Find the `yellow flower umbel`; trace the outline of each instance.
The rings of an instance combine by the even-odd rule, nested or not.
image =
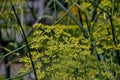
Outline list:
[[[81,33],[78,27],[73,25],[71,26],[62,25],[48,26],[36,23],[33,27],[34,29],[34,31],[32,36],[32,40],[35,43],[30,46],[31,50],[31,53],[34,63],[37,74],[39,80],[80,80],[86,80],[89,78],[90,80],[99,79],[98,74],[99,76],[99,72],[97,64],[100,64],[101,70],[102,68],[101,73],[103,77],[103,79],[107,79],[114,80],[113,72],[108,70],[111,70],[109,64],[108,64],[110,60],[108,59],[107,58],[105,63],[101,61],[97,63],[96,58],[96,56],[89,54],[94,50],[90,50],[91,46],[90,39],[85,39]],[[24,74],[29,71],[31,70],[31,66],[29,58],[26,56],[21,59],[20,62],[22,62],[26,65],[20,70],[20,74]],[[99,51],[96,52],[101,55],[105,50],[103,49],[110,50],[110,49],[103,48],[105,47],[96,43],[97,49],[95,49]],[[116,70],[116,71],[120,69],[119,67],[114,69]],[[103,42],[102,44],[106,45],[103,40]],[[99,43],[101,41],[100,39]],[[109,42],[111,43],[110,40]],[[99,35],[101,35],[100,33]],[[114,66],[113,64],[112,66]],[[108,71],[110,72],[107,72]],[[111,76],[113,77],[110,77]]]

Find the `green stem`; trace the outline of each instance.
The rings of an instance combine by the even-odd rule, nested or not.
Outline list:
[[[92,13],[91,21],[93,21],[95,17],[97,14],[97,7],[94,7]],[[97,0],[97,1],[98,6],[101,0]],[[95,2],[96,0],[93,1]]]
[[[109,15],[111,27],[112,31],[112,35],[114,43],[115,46],[116,44],[116,39],[115,36],[116,38],[114,28],[113,24],[112,17],[113,16]]]
[[[103,77],[101,73],[101,70],[99,62],[98,55],[96,48],[95,42],[92,42],[93,47],[94,49],[94,53],[96,58],[97,66],[99,73],[99,79],[102,80],[103,80]]]
[[[79,19],[82,25],[83,25],[82,14],[80,9],[78,8]],[[78,2],[78,5],[80,5],[80,2]]]
[[[37,75],[35,68],[34,61],[33,63],[31,52],[30,54],[30,49],[27,41],[25,33],[20,21],[17,14],[13,5],[11,1],[10,3],[16,17],[18,23],[20,27],[23,34],[23,38],[26,44],[27,49],[28,51],[28,55],[30,59],[32,66],[32,67],[34,74],[36,80],[38,80]]]
[[[93,4],[92,5],[98,8],[108,14],[110,14],[110,13],[99,6],[100,5],[92,1],[89,1]]]
[[[27,75],[33,72],[33,70],[30,70],[30,71],[21,75],[20,75],[10,78],[4,80],[13,80],[14,79],[15,80],[22,77]]]
[[[112,5],[111,13],[113,16],[114,13],[115,1],[113,0],[111,1]]]
[[[8,56],[22,49],[26,47],[26,45],[24,45],[20,47],[6,54],[1,57],[0,58],[1,60],[7,56]],[[30,45],[34,43],[35,42],[31,42],[31,43],[28,44]]]
[[[59,23],[70,11],[76,4],[75,2],[67,11],[60,19],[56,21],[53,25],[55,25]]]
[[[111,27],[112,31],[112,35],[115,47],[117,43],[116,39],[116,35],[115,34],[113,22],[112,17],[113,16],[109,15]],[[120,65],[120,55],[118,50],[116,50],[116,54],[119,65]]]
[[[83,32],[85,37],[88,37],[88,32],[82,25],[78,20],[76,20],[74,16],[68,12],[68,16],[79,26],[82,32]],[[65,12],[69,11],[57,0],[56,1],[56,2]]]
[[[56,5],[56,0],[54,0],[54,8],[55,18],[55,22],[57,20],[57,16]]]

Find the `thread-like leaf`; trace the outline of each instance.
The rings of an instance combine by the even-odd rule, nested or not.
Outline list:
[[[34,63],[32,59],[31,52],[30,54],[30,49],[26,38],[24,30],[19,19],[14,7],[11,1],[10,3],[16,17],[18,24],[20,27],[23,34],[23,38],[25,42],[28,52],[28,55],[30,59],[33,70],[35,77],[36,80],[38,80],[35,68]]]

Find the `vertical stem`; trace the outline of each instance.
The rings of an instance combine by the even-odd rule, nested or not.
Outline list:
[[[94,7],[92,12],[92,16],[91,20],[92,22],[97,14],[97,7]],[[98,0],[97,3],[98,5],[100,2],[100,0]],[[95,1],[96,1],[97,0],[95,0]]]
[[[111,1],[112,5],[111,13],[113,16],[114,12],[114,7],[115,5],[114,0]]]
[[[84,34],[84,37],[87,38],[88,38],[88,32],[82,25],[79,21],[75,19],[73,15],[68,12],[67,15],[79,26],[81,30]],[[69,11],[57,0],[56,0],[56,4],[58,4],[65,12]]]
[[[116,44],[116,39],[115,36],[116,38],[114,28],[113,24],[112,17],[113,16],[109,15],[111,27],[112,31],[112,35],[114,43],[115,46]]]
[[[109,15],[111,27],[112,31],[112,35],[114,43],[115,47],[117,43],[116,39],[115,30],[114,32],[114,27],[111,14]],[[120,65],[120,55],[118,50],[116,50],[116,54],[119,65]]]
[[[21,14],[21,25],[23,25],[23,21],[24,17],[23,14],[23,10],[22,5],[23,7],[23,4],[22,0],[20,4]]]
[[[82,15],[80,9],[78,8],[79,19],[82,25],[83,25]],[[80,1],[78,3],[80,6]]]
[[[117,6],[115,7],[117,7],[117,11],[118,13],[119,9],[120,0],[117,0],[116,2]]]
[[[90,34],[90,24],[86,13],[84,13],[85,17],[85,19],[87,26],[89,34]]]
[[[27,41],[25,33],[20,21],[20,19],[19,19],[14,7],[11,1],[10,3],[16,17],[18,23],[20,27],[23,34],[23,38],[26,44],[28,52],[28,55],[30,59],[32,67],[34,74],[36,80],[38,80],[37,75],[35,68],[34,61],[33,63],[31,52],[30,54],[30,49]]]
[[[56,5],[56,0],[54,0],[54,8],[55,18],[55,22],[57,20],[57,16]]]
[[[92,45],[94,49],[94,53],[96,58],[97,67],[99,72],[99,79],[102,80],[103,80],[103,77],[101,73],[101,70],[99,62],[98,54],[96,49],[96,45],[95,42],[92,42]]]

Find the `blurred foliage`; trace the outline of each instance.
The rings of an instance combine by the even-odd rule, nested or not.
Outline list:
[[[116,16],[119,16],[119,13],[115,12],[114,13],[112,17],[112,20],[114,25],[114,29],[117,40],[117,45],[114,44],[112,28],[109,15],[108,13],[110,13],[112,6],[113,8],[111,1],[107,0],[107,1],[103,0],[98,4],[100,5],[95,5],[98,3],[94,2],[86,1],[80,1],[80,4],[77,3],[71,8],[70,13],[75,16],[75,17],[78,21],[80,17],[80,15],[83,17],[81,17],[84,28],[88,29],[89,33],[89,37],[85,38],[83,33],[80,31],[78,26],[76,26],[74,22],[67,23],[69,20],[72,21],[72,19],[68,18],[65,16],[60,23],[63,24],[68,24],[66,25],[61,25],[57,24],[57,25],[50,26],[39,24],[37,23],[33,26],[34,30],[33,34],[30,39],[35,42],[34,44],[30,46],[31,48],[31,52],[32,56],[36,69],[37,74],[39,80],[58,80],[56,79],[65,80],[70,79],[75,80],[73,79],[80,80],[100,80],[98,79],[105,80],[119,80],[120,78],[118,77],[120,73],[119,69],[120,69],[119,65],[115,63],[119,63],[116,58],[117,55],[115,54],[117,49],[119,51],[119,33],[119,18]],[[24,57],[19,61],[24,63],[25,67],[20,70],[19,74],[23,74],[27,72],[31,69],[31,65],[28,57]],[[58,14],[58,20],[62,15],[67,14],[62,11]],[[93,17],[92,14],[94,8],[96,10],[96,16]],[[67,3],[70,4],[68,7],[69,8],[71,4],[72,0],[70,1],[66,0]],[[95,20],[91,20],[92,16],[94,19]],[[80,8],[80,13],[82,14],[79,14],[79,10]],[[96,43],[93,45],[91,44]],[[97,56],[94,55],[97,54]]]
[[[0,75],[0,79],[3,80],[4,80],[4,76],[2,75]]]
[[[17,0],[12,0],[8,1],[9,0],[2,0],[4,1],[0,1],[0,26],[1,24],[0,28],[1,36],[0,34],[1,38],[1,42],[0,44],[1,44],[4,51],[2,52],[5,53],[6,53],[18,48],[24,44],[22,37],[21,31],[18,24],[17,23],[14,13],[10,4],[10,1],[12,2],[15,7],[15,8],[17,12],[17,13],[21,19],[21,22],[23,26],[24,24],[24,29],[27,37],[29,35],[29,31],[32,29],[30,27],[26,27],[26,23],[25,25],[23,21],[25,20],[22,20],[22,17],[24,17],[26,6],[25,7],[26,2],[25,1]],[[19,55],[21,55],[25,54],[27,52],[23,50],[23,52],[21,49],[22,52],[17,53],[14,55],[18,56],[19,54],[20,53],[22,54]]]
[[[120,21],[119,17],[120,17],[119,1],[115,0],[67,0],[61,1],[63,5],[59,4],[59,6],[57,0],[55,0],[51,3],[47,0],[48,3],[46,8],[44,14],[51,15],[55,19],[50,18],[50,20],[46,19],[45,18],[45,22],[49,23],[51,26],[39,23],[35,23],[32,27],[33,32],[29,37],[27,36],[29,42],[34,42],[30,47],[31,56],[32,56],[37,74],[38,79],[41,80],[74,80],[100,80],[98,79],[105,80],[119,80],[120,78],[120,65],[120,61],[119,63],[120,57],[120,32],[119,34],[120,28]],[[14,30],[10,32],[13,36],[16,32],[19,32],[18,26],[19,26],[16,21],[16,19],[12,10],[9,6],[11,5],[7,4],[5,5],[8,5],[4,7],[5,11],[0,14],[1,21],[0,22],[1,28],[10,29]],[[24,63],[24,67],[20,70],[17,76],[26,74],[28,72],[32,70],[30,58],[28,56],[24,56],[24,57],[20,59],[20,62]],[[16,5],[17,13],[20,17],[21,11],[21,9],[25,9],[23,5],[19,7],[19,2],[23,2],[20,0],[15,0],[17,1],[12,4]],[[88,30],[88,37],[85,37],[84,33],[82,32],[80,28],[82,26],[87,32]],[[76,25],[75,18],[77,22],[81,24],[80,26]],[[25,29],[26,34],[29,28],[25,27]],[[3,29],[2,34],[6,33]],[[62,5],[62,9],[58,8]],[[38,22],[42,21],[38,19],[37,22]],[[57,22],[58,21],[57,25],[53,24]],[[2,4],[0,7],[4,8],[2,6]],[[6,37],[5,38],[8,36],[2,35]],[[20,21],[23,22],[25,21]],[[17,43],[12,43],[15,44]],[[72,14],[72,18],[71,17]]]
[[[30,46],[31,48],[31,52],[34,63],[38,77],[39,80],[49,80],[47,79],[56,80],[58,79],[63,80],[72,79],[83,80],[87,80],[87,79],[91,80],[95,79],[98,80],[99,78],[99,72],[97,66],[96,57],[93,55],[91,55],[90,45],[91,42],[89,38],[87,39],[85,39],[80,33],[82,32],[76,32],[80,30],[77,30],[78,26],[70,26],[68,27],[64,25],[48,26],[47,26],[40,24],[36,24],[32,27],[34,27],[34,32],[32,36],[32,40],[30,40],[35,42],[34,44]],[[110,45],[106,45],[106,43],[110,43],[111,39],[109,42],[108,39],[108,38],[105,39],[108,41],[99,40],[98,43],[101,43],[107,47],[99,47],[99,44],[97,45],[98,53],[101,53],[101,50],[101,49],[105,49],[102,52],[103,53],[107,54],[105,55],[103,55],[104,61],[101,61],[99,62],[101,70],[102,78],[102,79],[107,80],[107,79],[112,80],[117,79],[120,73],[119,69],[120,69],[119,65],[114,63],[113,63],[111,54],[113,54],[111,50],[115,50],[115,48],[108,48],[112,46]],[[31,65],[29,57],[28,58],[27,56],[20,59],[20,62],[22,62],[26,65],[19,71],[19,75],[25,73],[31,69]],[[80,36],[75,37],[75,34],[80,34]],[[71,31],[69,32],[70,28],[71,29],[73,30]],[[71,32],[73,31],[74,33],[74,34]],[[99,35],[101,34],[100,32]]]

